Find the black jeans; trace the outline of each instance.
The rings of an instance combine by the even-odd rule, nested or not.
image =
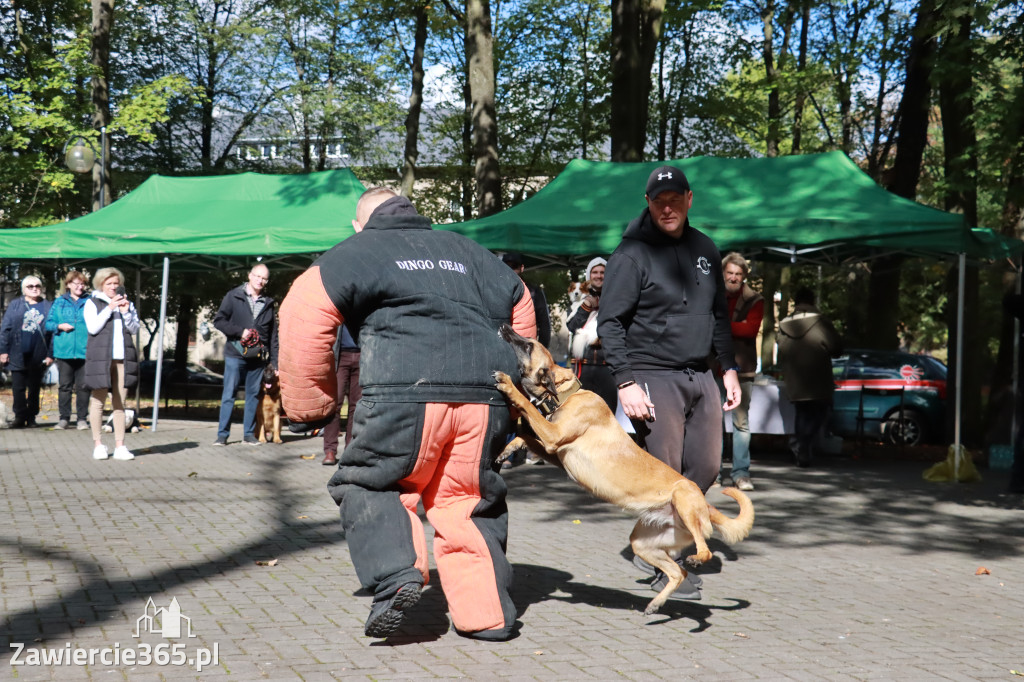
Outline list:
[[[792,442],[795,456],[799,463],[810,463],[814,457],[817,444],[822,437],[831,405],[830,401],[818,400],[807,400],[805,401],[794,401],[793,406],[795,410],[795,435]]]
[[[32,365],[19,370],[11,370],[13,395],[13,409],[16,422],[30,423],[34,421],[40,410],[39,399],[40,388],[45,369],[44,365],[40,364],[38,366]]]
[[[85,377],[85,359],[69,359],[57,358],[55,361],[58,367],[59,379],[59,390],[58,399],[59,419],[69,421],[71,413],[72,401],[72,395],[74,393],[77,418],[79,423],[85,423],[88,418],[90,391],[84,387]]]

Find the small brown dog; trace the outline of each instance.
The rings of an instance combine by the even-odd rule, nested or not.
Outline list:
[[[748,496],[733,487],[721,491],[739,502],[740,514],[731,519],[709,505],[698,486],[636,445],[618,423],[604,401],[594,392],[579,390],[575,373],[556,364],[545,347],[536,341],[516,334],[509,325],[502,325],[499,335],[514,348],[522,377],[522,392],[503,372],[496,372],[497,387],[523,416],[533,433],[521,435],[506,446],[502,459],[524,445],[548,461],[562,467],[573,480],[590,493],[640,517],[629,538],[634,554],[667,575],[667,584],[647,606],[644,614],[655,613],[688,575],[673,559],[693,541],[697,552],[686,560],[692,566],[712,559],[706,541],[716,528],[729,543],[737,543],[748,536],[754,520],[754,508]],[[545,418],[534,404],[547,405],[552,411]]]
[[[270,438],[275,443],[279,444],[283,442],[281,438],[281,417],[283,411],[277,370],[273,365],[268,363],[264,369],[260,391],[259,408],[257,412],[256,426],[259,442],[264,443]]]

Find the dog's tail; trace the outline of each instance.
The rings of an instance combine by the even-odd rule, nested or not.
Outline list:
[[[712,524],[729,544],[738,543],[747,537],[753,525],[755,516],[753,505],[749,497],[735,487],[723,488],[721,492],[737,501],[741,511],[735,518],[731,518],[721,513],[713,506],[708,503],[709,516]]]

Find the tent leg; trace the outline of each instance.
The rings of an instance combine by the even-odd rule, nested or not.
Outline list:
[[[163,260],[160,312],[158,328],[156,368],[154,387],[154,395],[152,425],[151,430],[156,433],[158,426],[158,413],[162,374],[163,354],[163,343],[166,320],[166,314],[168,291],[169,269],[169,258],[165,256]]]
[[[963,344],[964,308],[966,269],[966,253],[961,253],[958,257],[958,289],[956,335],[955,384],[954,448],[954,480],[959,481],[959,469],[961,456],[962,384],[962,372],[964,352]]]
[[[136,295],[135,300],[138,304],[141,300],[142,293],[141,288],[141,268],[136,268]],[[136,415],[141,415],[141,380],[136,385],[135,389]],[[141,323],[136,333],[135,343],[137,352],[141,351],[141,332],[142,326]],[[140,362],[146,358],[139,357]]]

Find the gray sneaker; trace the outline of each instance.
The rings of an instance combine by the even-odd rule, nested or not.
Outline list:
[[[664,574],[659,570],[649,564],[638,556],[634,555],[632,563],[638,569],[650,575],[656,575],[665,580]],[[702,588],[702,578],[689,569],[684,566],[685,561],[685,557],[681,557],[675,561],[683,570],[687,571],[687,580],[697,588]],[[666,584],[663,581],[662,588]]]
[[[217,437],[215,441],[214,440],[213,445],[218,446],[226,446],[227,444],[227,438],[225,437]]]
[[[692,574],[688,574],[681,583],[679,587],[672,593],[675,598],[687,600],[702,600],[702,595],[700,587],[693,582],[692,579],[698,577]],[[655,579],[651,584],[651,590],[659,592],[666,587],[668,580],[667,576],[659,571],[656,575]]]
[[[58,423],[53,428],[59,430],[66,430],[69,426],[69,420],[65,419],[60,419]]]
[[[749,476],[743,476],[735,479],[735,485],[739,490],[744,491],[750,491],[754,490],[754,486]]]
[[[77,423],[77,430],[82,431],[87,430],[90,428],[87,420],[79,420]]]

